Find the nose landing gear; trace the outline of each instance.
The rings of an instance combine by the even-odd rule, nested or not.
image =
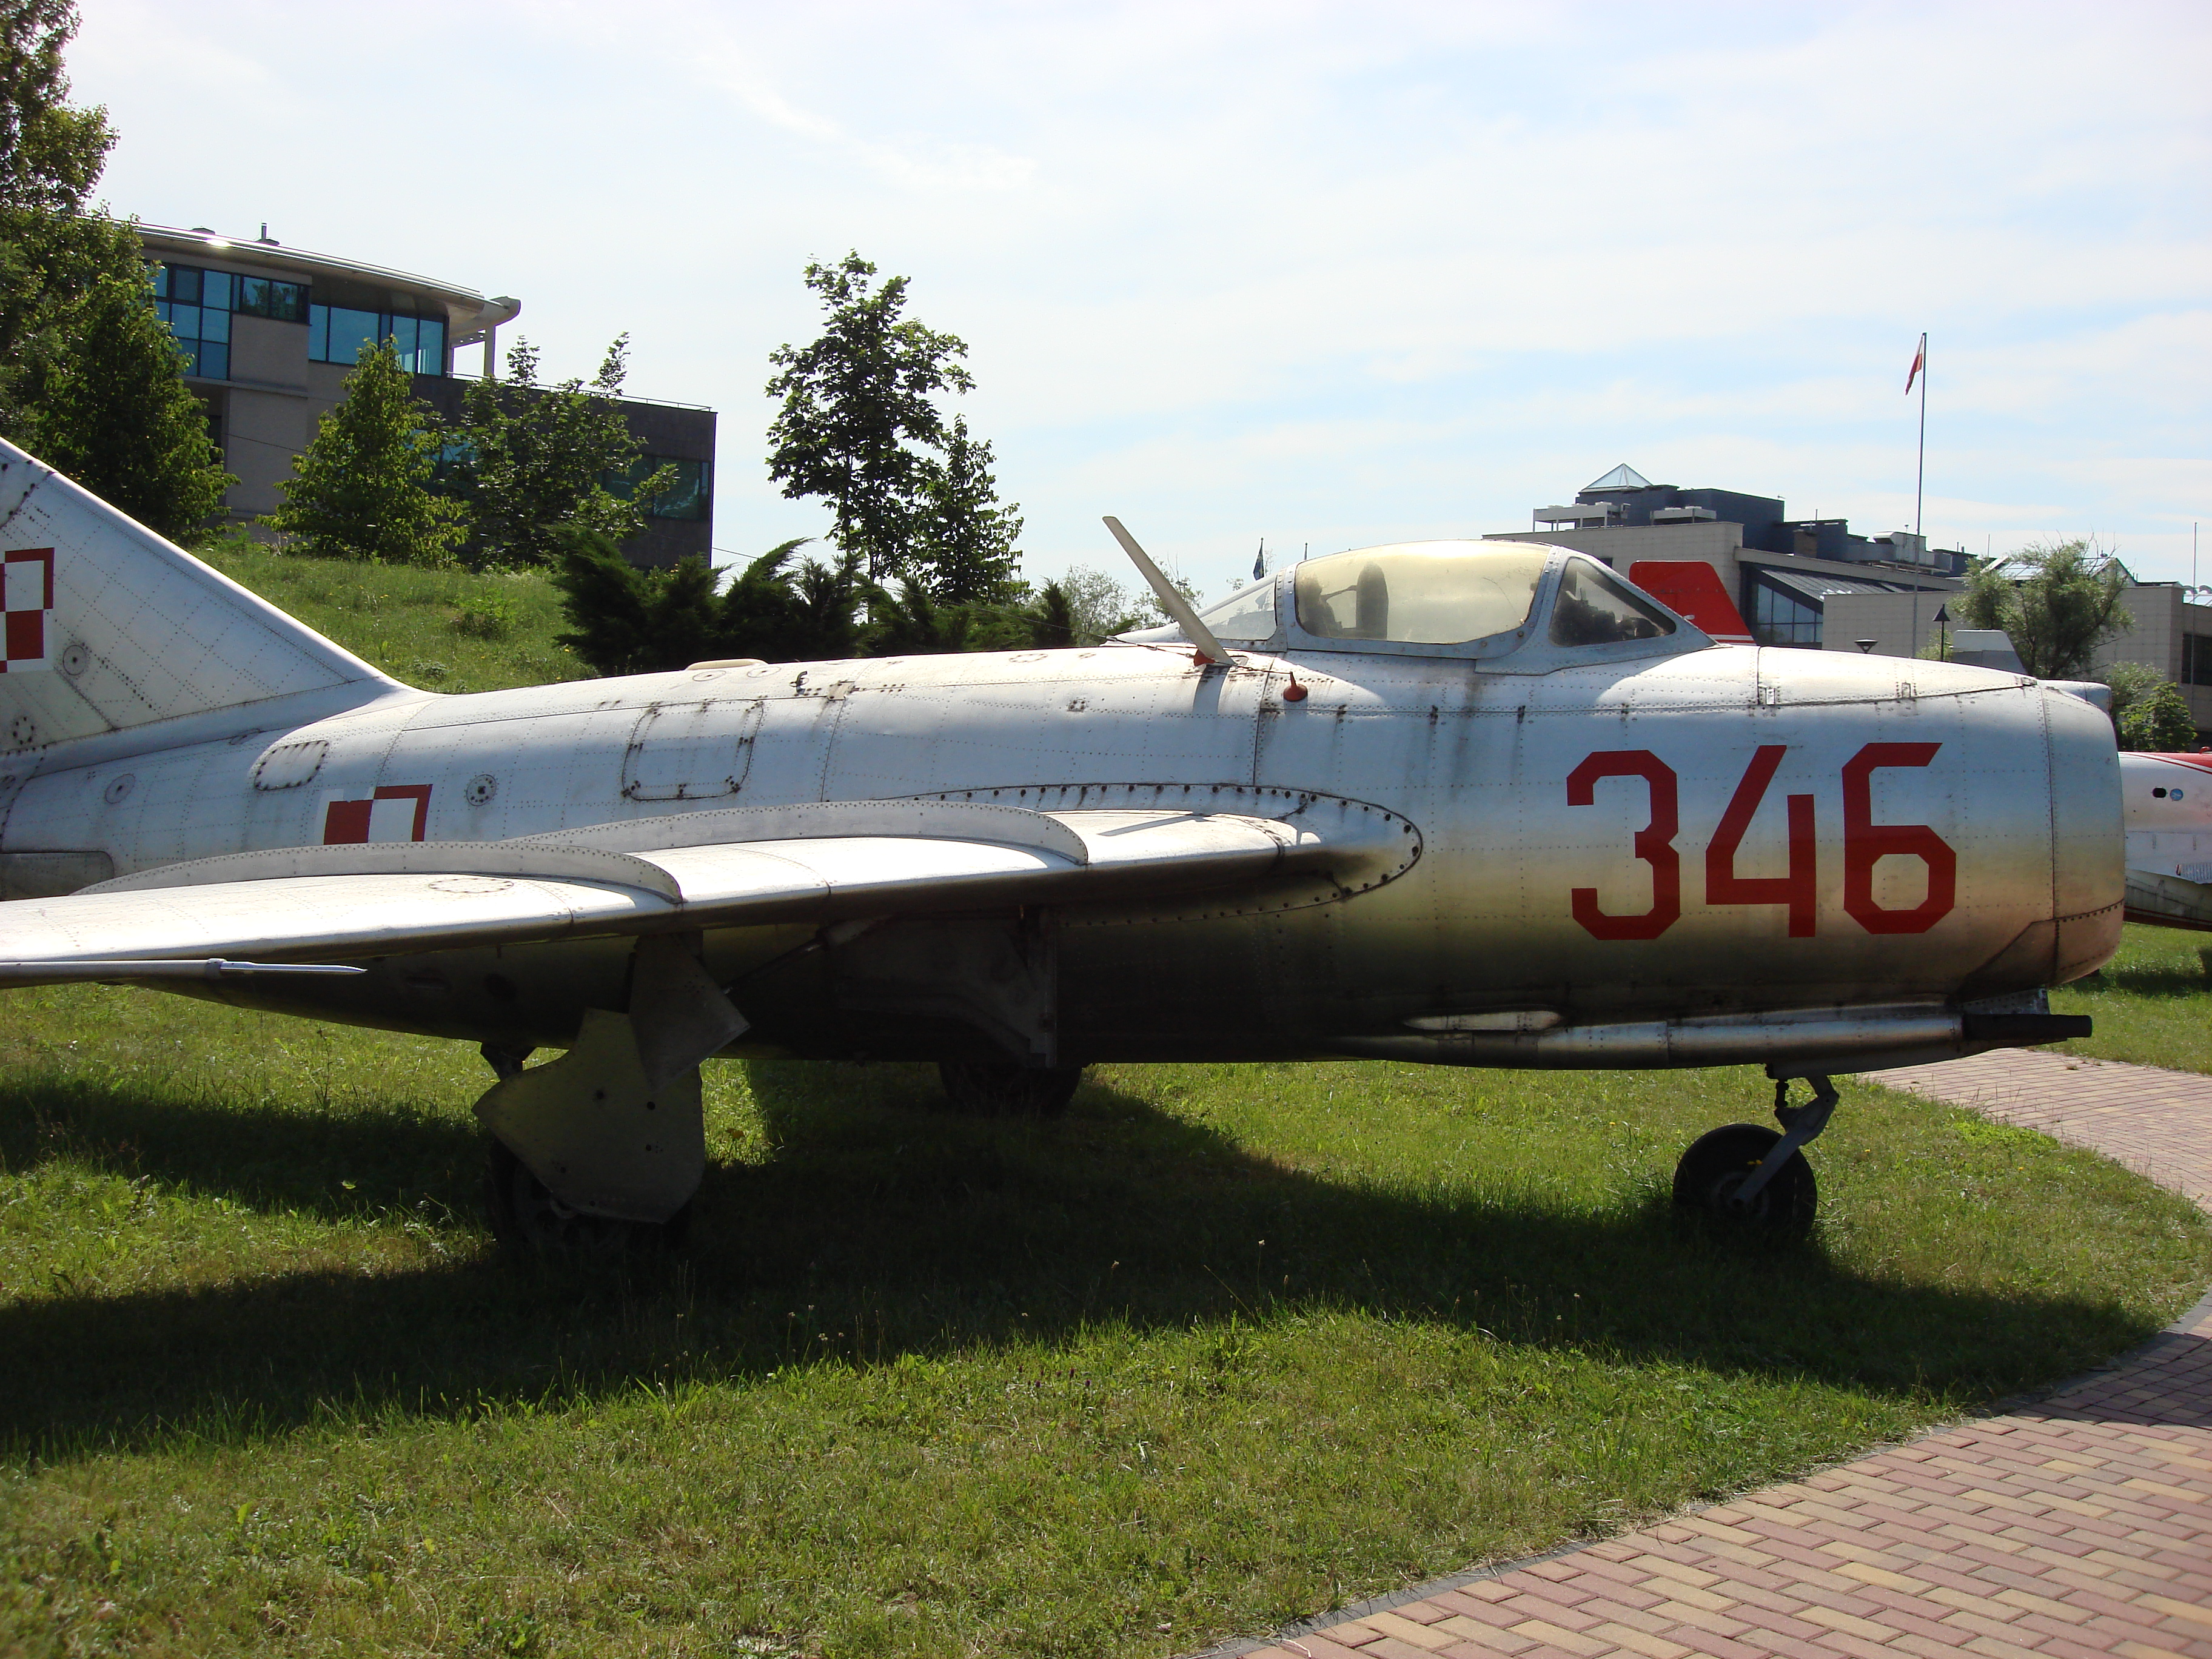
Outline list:
[[[1780,1133],[1753,1124],[1733,1124],[1712,1130],[1692,1144],[1679,1161],[1674,1180],[1674,1202],[1733,1226],[1764,1233],[1801,1232],[1811,1225],[1818,1206],[1817,1181],[1801,1149],[1825,1130],[1839,1098],[1827,1075],[1809,1077],[1814,1097],[1800,1106],[1788,1103],[1789,1079],[1777,1079],[1775,1115],[1783,1127]]]

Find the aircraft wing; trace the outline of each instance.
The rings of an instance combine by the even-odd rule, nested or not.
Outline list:
[[[1046,904],[1077,909],[1197,906],[1200,912],[1297,907],[1381,884],[1419,858],[1419,837],[1405,820],[1370,806],[1300,796],[1283,817],[1201,811],[1172,802],[1053,812],[968,802],[870,802],[693,813],[506,842],[381,843],[308,847],[228,855],[138,872],[60,897],[0,903],[0,984],[31,984],[252,970],[257,964],[339,963],[398,953],[724,927],[845,921]]]

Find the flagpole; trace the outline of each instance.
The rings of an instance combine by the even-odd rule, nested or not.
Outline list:
[[[1915,538],[1923,538],[1923,507],[1924,487],[1925,428],[1928,375],[1927,356],[1927,336],[1924,331],[1921,337],[1917,357],[1921,397],[1916,484]],[[1920,584],[1916,573],[1913,593],[1910,654],[1917,657],[1918,650],[1917,629],[1918,600]]]
[[[1927,336],[1923,331],[1920,344],[1921,370],[1919,385],[1922,394],[1919,420],[1918,463],[1917,468],[1915,534],[1922,534],[1923,494],[1924,487],[1924,464],[1926,406],[1928,379],[1927,350]]]

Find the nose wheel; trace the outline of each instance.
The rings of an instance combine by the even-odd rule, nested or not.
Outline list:
[[[1801,1232],[1810,1227],[1818,1209],[1818,1182],[1801,1149],[1824,1131],[1839,1099],[1827,1076],[1811,1077],[1814,1097],[1802,1105],[1791,1105],[1788,1098],[1789,1079],[1777,1079],[1775,1115],[1783,1127],[1780,1132],[1753,1124],[1732,1124],[1712,1130],[1692,1143],[1679,1160],[1674,1180],[1674,1202],[1731,1227],[1759,1233]]]

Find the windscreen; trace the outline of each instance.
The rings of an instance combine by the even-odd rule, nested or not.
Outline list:
[[[1422,644],[1457,644],[1509,631],[1526,622],[1549,554],[1539,549],[1446,543],[1428,547],[1395,546],[1347,552],[1307,561],[1298,565],[1294,586],[1297,620],[1305,632],[1318,638],[1380,641]]]
[[[1592,562],[1574,557],[1565,566],[1553,610],[1550,635],[1553,645],[1589,646],[1656,638],[1675,632],[1674,623]]]
[[[1267,640],[1276,632],[1276,581],[1271,577],[1228,597],[1200,613],[1200,618],[1218,639],[1225,641],[1254,641]]]

